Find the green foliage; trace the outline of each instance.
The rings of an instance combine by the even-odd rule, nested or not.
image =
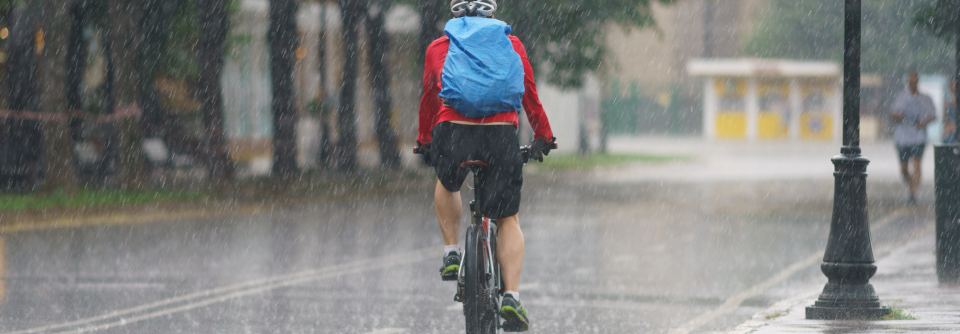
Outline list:
[[[534,162],[533,163],[544,168],[555,170],[577,170],[616,165],[631,163],[653,163],[682,162],[691,160],[690,156],[674,155],[667,155],[636,153],[620,153],[580,155],[571,153],[555,153],[544,158],[544,162],[540,163]]]
[[[180,79],[197,77],[199,73],[199,67],[196,57],[200,36],[199,24],[194,2],[196,0],[180,0],[181,4],[176,12],[172,13],[167,19],[172,21],[172,26],[169,32],[169,36],[163,36],[168,38],[165,46],[159,50],[158,59],[160,60],[157,70],[169,76]]]
[[[957,15],[957,2],[952,0],[948,1],[942,0],[938,0],[934,3],[928,3],[918,6],[914,14],[913,21],[914,25],[930,32],[936,36],[942,38],[954,37],[956,35]]]
[[[198,25],[195,0],[143,0],[143,16],[141,20],[141,69],[145,75],[160,73],[176,78],[192,78],[198,76],[198,64],[196,58],[196,49],[200,39],[200,31]],[[83,2],[84,10],[92,25],[103,33],[109,28],[108,0],[88,0]],[[225,50],[247,43],[251,40],[250,36],[238,35],[229,35]],[[240,11],[241,0],[226,0],[228,16],[232,16]],[[0,6],[7,2],[16,0],[0,0]]]
[[[86,189],[77,191],[73,196],[65,194],[61,189],[49,195],[30,194],[20,195],[0,195],[0,211],[15,210],[28,210],[39,209],[107,205],[125,205],[149,203],[164,201],[195,201],[209,199],[208,195],[202,193],[186,191],[179,191],[123,190],[93,190]]]
[[[552,1],[501,1],[496,17],[512,25],[514,34],[521,38],[527,49],[531,62],[542,64],[547,70],[539,75],[550,82],[563,87],[582,87],[585,72],[599,69],[606,52],[603,46],[602,32],[608,23],[614,23],[625,29],[642,28],[656,24],[650,8],[651,2],[672,3],[677,0],[554,0]]]
[[[954,51],[952,45],[939,40],[916,25],[915,13],[934,4],[937,0],[874,0],[862,2],[862,68],[864,72],[887,73],[901,73],[908,68],[913,67],[921,71],[940,71],[951,66]],[[810,60],[823,60],[842,61],[843,43],[843,1],[829,0],[773,0],[767,14],[745,47],[746,53],[759,57]]]

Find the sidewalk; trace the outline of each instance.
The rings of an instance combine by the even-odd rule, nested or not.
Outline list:
[[[871,281],[884,306],[901,308],[908,314],[913,315],[918,320],[858,321],[839,321],[805,320],[805,307],[812,305],[819,295],[822,284],[794,297],[780,302],[769,308],[754,315],[752,320],[726,332],[728,334],[801,333],[960,333],[960,287],[939,287],[935,270],[934,233],[931,225],[921,236],[895,249],[877,261],[878,271]]]
[[[696,137],[631,137],[623,136],[609,138],[608,151],[618,153],[639,153],[686,156],[692,161],[660,164],[634,164],[630,166],[599,169],[593,172],[594,179],[603,182],[658,181],[687,182],[789,180],[832,180],[834,167],[830,159],[840,153],[840,144],[832,142],[813,142],[763,141],[757,142],[735,141],[711,141]],[[876,142],[861,144],[862,154],[871,161],[867,169],[868,183],[887,182],[900,182],[899,164],[893,142]],[[922,164],[923,186],[933,186],[933,146],[927,145]]]

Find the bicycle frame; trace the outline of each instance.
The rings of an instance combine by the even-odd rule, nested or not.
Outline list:
[[[467,327],[468,334],[476,332],[487,334],[492,330],[494,334],[500,330],[499,316],[497,312],[499,308],[499,299],[503,292],[503,286],[498,263],[496,257],[497,232],[494,220],[484,217],[479,211],[481,200],[479,189],[479,180],[476,176],[480,169],[485,164],[481,162],[469,162],[464,164],[473,173],[475,198],[470,202],[471,218],[471,228],[468,228],[466,238],[474,238],[479,235],[477,242],[480,243],[481,249],[486,250],[485,254],[465,254],[461,261],[461,265],[458,274],[458,292],[456,300],[463,302],[473,301],[475,305],[464,305],[464,312],[468,322]],[[481,295],[465,299],[467,291],[476,291],[478,290],[467,289],[464,271],[468,265],[467,258],[473,256],[484,256],[483,268],[477,268],[487,282],[491,282],[493,286],[484,286]],[[473,243],[468,240],[466,252],[476,252],[469,245]],[[467,314],[472,310],[479,314]],[[476,325],[470,322],[477,321]],[[471,328],[473,324],[477,328]],[[493,321],[495,325],[488,322]]]

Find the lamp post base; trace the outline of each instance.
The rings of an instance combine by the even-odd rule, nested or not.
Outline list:
[[[886,307],[880,307],[878,301],[875,307],[864,307],[860,308],[842,307],[828,307],[816,305],[812,306],[806,308],[806,319],[813,320],[833,320],[872,319],[877,319],[889,314],[890,310]],[[818,300],[817,304],[821,303]]]

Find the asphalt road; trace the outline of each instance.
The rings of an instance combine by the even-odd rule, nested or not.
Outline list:
[[[453,299],[454,283],[439,281],[442,240],[434,217],[431,194],[407,193],[310,203],[259,214],[164,221],[151,224],[82,226],[0,234],[0,333],[463,333],[463,316]],[[828,231],[832,201],[831,176],[737,181],[703,178],[691,181],[619,180],[604,175],[639,173],[649,167],[637,165],[587,173],[536,171],[526,178],[521,223],[527,242],[520,296],[531,317],[533,333],[712,333],[731,328],[773,303],[826,282],[817,269]],[[929,213],[933,191],[926,189],[919,210],[902,206],[902,184],[888,178],[869,182],[874,245],[894,244],[922,226],[916,222]]]

